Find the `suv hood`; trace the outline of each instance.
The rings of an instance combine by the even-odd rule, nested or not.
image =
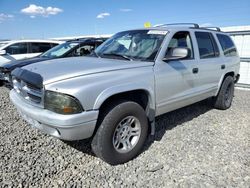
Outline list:
[[[43,84],[46,85],[55,82],[76,77],[80,76],[93,74],[98,73],[123,69],[137,68],[138,67],[153,66],[154,63],[152,62],[130,61],[117,59],[111,59],[91,57],[75,57],[71,58],[67,58],[45,61],[29,65],[23,68],[33,72],[39,74],[43,77]]]

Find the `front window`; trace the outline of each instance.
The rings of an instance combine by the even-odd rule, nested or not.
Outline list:
[[[169,55],[174,48],[187,48],[189,52],[188,57],[184,59],[190,59],[194,58],[193,51],[192,41],[190,36],[189,32],[185,31],[181,31],[176,33],[175,33],[171,40],[170,40],[167,51],[167,56]]]
[[[75,42],[66,42],[54,47],[55,48],[52,48],[46,52],[41,55],[41,57],[45,57],[54,58],[60,57],[67,53],[72,49],[79,45],[79,43]]]
[[[146,61],[154,61],[154,60],[165,37],[167,33],[167,31],[148,30],[132,30],[134,31],[129,31],[121,32],[115,35],[111,38],[109,39],[97,48],[94,53],[95,55],[103,58],[122,59],[133,61],[133,60]]]

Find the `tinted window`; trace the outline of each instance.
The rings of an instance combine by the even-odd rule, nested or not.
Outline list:
[[[235,56],[237,55],[237,51],[236,48],[233,43],[230,37],[226,35],[221,34],[217,34],[217,37],[224,52],[224,55],[227,56]]]
[[[29,53],[39,53],[47,51],[51,48],[51,44],[49,43],[31,43],[31,52]]]
[[[220,54],[218,46],[213,35],[210,33],[210,37],[212,41],[215,53],[215,56],[219,56]]]
[[[28,43],[15,43],[17,44],[13,44],[8,47],[5,49],[7,51],[5,52],[11,55],[20,54],[24,54],[28,53]]]
[[[191,38],[189,32],[177,32],[173,37],[169,43],[168,50],[167,49],[167,54],[170,53],[173,48],[179,47],[184,48],[188,48],[189,50],[189,54],[188,58],[193,58],[193,50]]]
[[[206,58],[210,58],[215,57],[219,55],[218,47],[211,33],[205,32],[195,32],[195,35],[197,40],[199,51],[200,57],[201,59]]]

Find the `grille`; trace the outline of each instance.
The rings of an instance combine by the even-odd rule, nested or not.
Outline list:
[[[39,88],[36,87],[32,85],[14,77],[13,78],[12,83],[13,81],[13,87],[17,93],[18,93],[25,99],[30,102],[39,106],[42,106],[43,93],[43,89]]]

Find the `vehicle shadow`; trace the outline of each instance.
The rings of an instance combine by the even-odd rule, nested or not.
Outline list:
[[[185,107],[184,107],[168,113],[162,115],[156,118],[155,127],[155,133],[154,135],[150,135],[145,144],[143,151],[146,151],[151,145],[155,141],[160,141],[167,131],[172,129],[178,126],[181,126],[183,123],[191,121],[201,115],[213,109],[213,105],[212,104],[213,102],[211,98],[199,102]]]
[[[195,118],[213,109],[211,103],[212,105],[212,101],[211,99],[207,99],[205,100],[191,105],[162,115],[156,118],[156,127],[155,134],[152,136],[150,135],[147,140],[143,149],[143,151],[146,151],[154,142],[155,141],[160,141],[164,135],[167,131],[172,129],[183,124],[184,123],[190,121]],[[96,155],[91,151],[91,139],[92,141],[91,137],[90,139],[81,140],[72,142],[67,141],[63,141],[63,142],[80,151],[86,154],[94,156]]]

